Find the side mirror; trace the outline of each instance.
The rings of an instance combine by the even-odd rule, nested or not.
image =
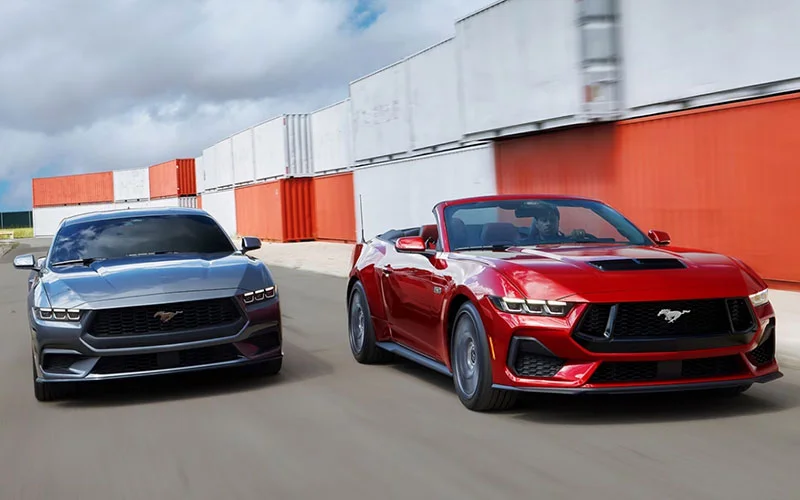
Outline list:
[[[667,232],[656,230],[650,230],[648,235],[657,245],[662,246],[669,245],[671,241],[669,234]]]
[[[38,270],[36,264],[37,263],[34,255],[30,254],[23,254],[15,257],[13,263],[14,267],[18,269],[33,270]]]
[[[411,236],[409,237],[403,237],[396,239],[395,248],[398,252],[405,253],[419,253],[423,254],[428,252],[423,238],[418,236]]]
[[[254,250],[260,249],[262,245],[260,239],[255,237],[243,237],[241,241],[242,252],[246,253],[246,252]]]

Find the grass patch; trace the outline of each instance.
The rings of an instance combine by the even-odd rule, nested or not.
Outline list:
[[[17,239],[29,238],[33,238],[34,235],[33,228],[18,228],[14,230],[14,238]]]
[[[18,239],[33,238],[34,234],[33,232],[33,228],[17,228],[13,229],[9,229],[5,230],[0,228],[0,233],[4,233],[9,232],[13,233],[12,239]],[[0,240],[9,238],[5,234],[0,235]]]

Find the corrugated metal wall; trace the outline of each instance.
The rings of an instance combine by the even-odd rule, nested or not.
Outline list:
[[[197,194],[196,184],[195,163],[195,159],[176,159],[149,167],[149,178],[150,198],[154,199],[181,196],[193,196]]]
[[[235,235],[237,231],[237,208],[233,189],[229,189],[223,191],[203,193],[202,198],[203,209],[216,219],[228,234]]]
[[[314,226],[313,235],[314,239],[350,242],[356,242],[356,212],[354,202],[354,196],[353,173],[345,173],[313,178],[314,204]]]
[[[134,169],[113,171],[114,197],[114,201],[139,200],[150,199],[150,185],[149,170],[147,167]]]
[[[312,178],[293,178],[273,181],[236,188],[235,197],[237,232],[243,236],[254,236],[269,241],[285,242],[309,240],[313,239],[314,220],[312,182]]]
[[[604,125],[530,136],[497,143],[497,190],[502,193],[564,193],[601,198],[621,210],[645,230],[653,228],[669,231],[675,244],[726,253],[744,260],[767,279],[800,282],[800,263],[794,254],[795,239],[787,235],[786,226],[792,214],[800,213],[800,200],[795,192],[800,180],[800,170],[794,167],[800,148],[793,125],[800,119],[800,98],[799,94],[621,122],[616,125]]]
[[[400,160],[359,168],[353,171],[354,195],[354,204],[357,214],[356,225],[359,235],[361,230],[359,203],[363,211],[365,237],[370,238],[389,229],[416,226],[435,222],[432,209],[435,204],[444,199],[479,195],[494,194],[496,190],[493,146],[489,144]]]
[[[35,207],[33,211],[33,229],[35,237],[48,236],[53,236],[62,220],[65,218],[87,213],[112,210],[116,208],[114,203],[103,203],[99,204],[93,204],[62,206]]]
[[[621,33],[626,114],[630,116],[680,110],[686,107],[721,103],[736,99],[759,97],[770,93],[800,90],[800,38],[797,34],[797,20],[800,16],[800,3],[795,0],[774,0],[759,2],[720,0],[619,0],[623,26]]]
[[[39,207],[93,203],[113,202],[114,198],[114,185],[112,172],[101,172],[66,176],[43,178],[36,178],[32,180],[32,186],[33,208]]]
[[[237,188],[235,192],[235,198],[237,233],[242,236],[253,236],[269,241],[281,241],[283,237],[283,214],[284,208],[280,180]]]
[[[348,99],[313,112],[310,116],[311,126],[311,140],[314,172],[319,173],[346,168],[353,164],[352,137],[351,129],[352,123],[350,100]]]

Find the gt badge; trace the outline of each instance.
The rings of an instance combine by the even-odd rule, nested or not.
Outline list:
[[[154,314],[154,318],[160,319],[161,323],[166,323],[170,321],[179,314],[182,314],[183,311],[169,312],[163,311],[159,311]]]
[[[663,309],[659,311],[658,316],[663,316],[666,321],[670,323],[673,323],[683,315],[690,313],[690,310],[677,311],[675,310]]]

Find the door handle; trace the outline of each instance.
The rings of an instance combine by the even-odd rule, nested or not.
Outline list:
[[[393,271],[390,265],[383,268],[382,271],[384,275],[388,275],[392,273]]]

